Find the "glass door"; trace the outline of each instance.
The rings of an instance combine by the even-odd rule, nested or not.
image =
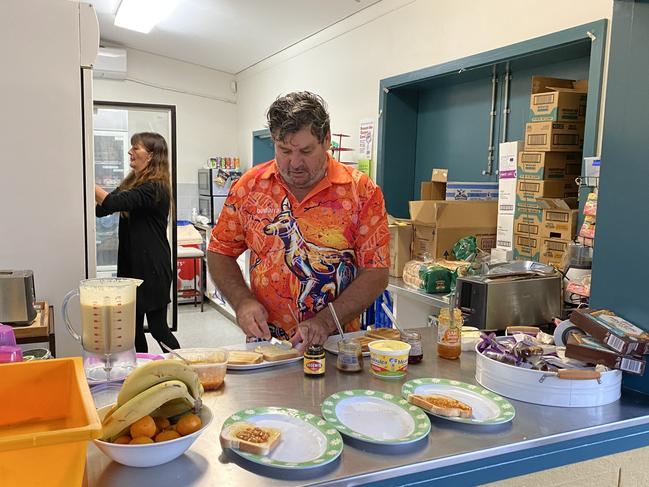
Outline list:
[[[128,151],[130,147],[130,139],[133,134],[141,132],[156,132],[163,136],[167,142],[169,151],[173,202],[177,197],[176,174],[175,106],[95,101],[93,111],[95,166],[95,183],[109,192],[113,191],[130,171]],[[97,277],[116,277],[117,267],[118,227],[119,214],[114,214],[108,217],[96,219]],[[172,265],[173,275],[177,275],[176,218],[175,204],[173,204],[169,217],[168,236],[172,253]],[[172,305],[169,310],[168,321],[175,332],[177,328],[177,296],[175,285],[172,285],[171,294]]]

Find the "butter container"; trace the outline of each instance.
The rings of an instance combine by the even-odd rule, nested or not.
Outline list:
[[[371,368],[372,374],[381,379],[399,379],[404,377],[407,372],[409,352],[412,346],[407,343],[395,340],[377,340],[367,344],[370,352]]]

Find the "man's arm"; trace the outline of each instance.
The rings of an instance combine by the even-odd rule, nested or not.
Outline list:
[[[386,289],[389,279],[389,270],[385,268],[367,268],[360,269],[357,276],[351,283],[336,299],[333,303],[335,310],[341,324],[347,323],[357,317],[374,302],[377,297]],[[335,322],[328,308],[324,308],[315,316],[300,323],[299,328],[305,348],[312,344],[324,344],[330,333],[336,330]]]
[[[272,337],[267,324],[268,313],[263,306],[254,296],[245,282],[236,258],[214,252],[208,250],[207,255],[208,268],[211,276],[219,290],[225,297],[235,311],[237,322],[247,336],[264,338],[268,340]]]

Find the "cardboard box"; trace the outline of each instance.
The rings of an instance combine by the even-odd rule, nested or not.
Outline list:
[[[427,257],[438,258],[444,258],[450,260],[456,260],[452,250],[453,245],[460,239],[471,235],[475,236],[478,248],[482,250],[487,251],[495,247],[496,236],[495,229],[486,230],[474,228],[441,228],[433,225],[414,223],[414,235],[411,259],[423,259]]]
[[[587,80],[572,80],[534,76],[532,80],[532,93],[530,99],[530,107],[529,122],[551,121],[572,122],[583,122],[585,118],[588,84]]]
[[[640,375],[644,374],[646,363],[644,358],[624,355],[609,348],[593,337],[575,334],[571,334],[568,338],[566,345],[565,355],[566,357],[592,364],[601,364],[613,369],[618,369],[624,372]]]
[[[578,177],[581,173],[581,153],[575,152],[528,152],[524,151],[519,154],[517,169],[518,179],[548,180],[553,179],[568,179],[569,176]]]
[[[569,240],[565,240],[546,238],[542,236],[541,239],[541,249],[540,262],[553,265],[557,267],[562,267],[564,256],[571,241]]]
[[[515,234],[514,253],[514,258],[518,260],[529,260],[538,262],[540,257],[540,238],[526,234]]]
[[[390,233],[390,262],[389,275],[393,277],[401,277],[403,273],[403,269],[406,262],[410,259],[413,234],[413,227],[411,222],[406,220],[395,220],[388,225]]]
[[[514,215],[500,215],[499,213],[498,220],[496,238],[496,247],[505,250],[513,250],[514,246]]]
[[[575,181],[572,179],[554,180],[527,180],[519,179],[517,182],[517,191],[516,204],[522,204],[531,207],[542,207],[538,200],[541,198],[565,198],[576,197],[578,193],[578,187]]]
[[[518,158],[520,153],[523,149],[524,145],[524,141],[514,141],[510,142],[499,143],[499,156],[498,177],[500,181],[510,179],[516,179],[517,175]]]
[[[508,215],[512,215],[515,213],[516,205],[516,193],[517,181],[514,179],[501,179],[499,182],[498,211],[499,214]]]
[[[545,238],[564,240],[572,240],[576,235],[578,215],[578,209],[543,209],[543,219],[541,227],[541,236]]]
[[[530,122],[526,124],[525,137],[525,151],[543,151],[548,152],[552,151],[573,152],[578,152],[582,150],[583,146],[584,122],[573,123],[561,122]]]
[[[446,185],[446,189],[445,200],[462,200],[466,201],[489,200],[498,200],[498,182],[448,182]]]
[[[623,354],[645,354],[649,352],[649,333],[643,330],[637,326],[609,312],[599,311],[588,309],[579,309],[572,312],[570,316],[570,321],[585,332],[617,352]]]
[[[436,168],[432,170],[431,181],[425,181],[421,183],[420,192],[420,200],[444,200],[446,197],[446,189],[448,170],[446,169],[438,169]]]
[[[489,250],[495,246],[496,235],[497,203],[493,201],[410,201],[410,213],[414,228],[414,234],[412,254],[412,258],[422,258],[426,252],[431,257],[450,257],[452,252],[452,246],[461,238],[471,235],[476,235],[478,245],[482,250]]]
[[[491,263],[506,262],[513,260],[514,256],[513,250],[507,250],[500,248],[491,249],[491,256],[490,261]]]

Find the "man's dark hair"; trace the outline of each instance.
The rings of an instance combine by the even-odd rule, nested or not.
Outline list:
[[[293,134],[305,128],[310,128],[311,132],[321,144],[330,130],[330,120],[324,100],[320,96],[310,92],[305,91],[290,93],[275,100],[268,110],[267,115],[267,124],[274,141],[283,141],[288,134]]]

